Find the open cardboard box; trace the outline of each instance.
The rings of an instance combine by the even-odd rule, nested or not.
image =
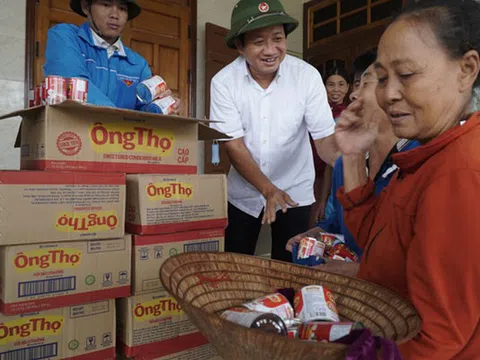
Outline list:
[[[177,116],[169,116],[115,108],[94,106],[68,100],[60,104],[40,106],[13,112],[0,116],[0,120],[16,116],[22,116],[21,137],[21,168],[31,170],[60,170],[106,172],[174,174],[197,174],[198,152],[198,140],[228,139],[228,136],[208,127],[209,121]],[[18,136],[15,147],[19,146]]]

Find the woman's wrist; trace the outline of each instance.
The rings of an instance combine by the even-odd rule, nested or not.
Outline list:
[[[347,193],[358,187],[366,184],[368,180],[366,167],[365,162],[365,154],[353,154],[349,155],[344,155],[342,159],[343,160],[344,174],[344,188],[346,193]]]

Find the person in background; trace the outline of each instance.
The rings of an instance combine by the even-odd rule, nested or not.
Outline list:
[[[134,110],[140,110],[142,105],[136,98],[136,88],[139,83],[151,77],[152,73],[147,62],[142,56],[125,46],[120,39],[128,21],[133,19],[139,15],[141,11],[135,0],[70,0],[71,10],[88,19],[80,26],[69,24],[60,24],[53,27],[48,31],[44,70],[45,76],[54,75],[66,77],[76,77],[88,80],[88,103],[96,105],[122,108]],[[160,97],[165,97],[172,94],[168,88]],[[177,100],[174,106],[177,113],[181,102]]]
[[[480,358],[480,245],[480,223],[477,218],[480,194],[480,27],[480,3],[475,0],[424,0],[408,2],[404,10],[385,31],[380,40],[375,68],[378,79],[376,93],[379,105],[387,114],[397,137],[420,141],[423,146],[394,156],[393,161],[399,168],[387,188],[379,196],[375,191],[375,184],[364,169],[365,154],[376,139],[380,124],[376,116],[364,121],[359,105],[345,111],[337,122],[335,135],[342,154],[344,169],[344,187],[339,190],[338,197],[345,210],[345,222],[364,252],[357,277],[385,287],[408,299],[414,306],[422,319],[421,331],[417,336],[399,346],[404,359],[427,360],[470,360]]]
[[[375,62],[375,60],[377,57],[377,48],[368,50],[353,60],[352,88],[352,92],[357,91],[360,87],[362,80],[362,76],[366,69]]]
[[[314,161],[316,174],[315,185],[315,198],[318,200],[313,204],[310,223],[311,227],[324,217],[328,216],[333,210],[333,206],[329,198],[330,190],[332,183],[332,174],[333,170],[331,166],[327,166],[319,157],[312,138],[310,139],[314,156]],[[328,71],[325,77],[325,83],[329,104],[331,108],[334,119],[337,119],[348,104],[349,78],[347,71],[343,68],[339,68],[335,67]]]
[[[211,119],[222,121],[210,124],[216,129],[233,137],[225,143],[232,166],[228,176],[228,211],[229,223],[226,230],[225,243],[226,251],[253,255],[262,224],[270,224],[272,231],[272,259],[291,261],[291,255],[284,249],[288,239],[294,235],[308,230],[311,205],[314,201],[313,186],[315,175],[312,152],[307,138],[310,133],[323,160],[332,165],[339,155],[334,140],[334,122],[327,100],[326,91],[319,73],[315,68],[301,60],[286,54],[287,44],[287,35],[297,28],[298,22],[286,13],[280,0],[268,0],[260,3],[256,0],[240,0],[232,11],[232,27],[227,36],[227,45],[238,50],[240,57],[217,73],[211,82]]]
[[[373,62],[376,56],[376,49],[374,50],[370,50],[355,59],[353,63],[353,67],[354,69],[352,77],[352,92],[356,91],[360,88],[361,78],[363,73]],[[329,179],[332,179],[331,181],[329,180],[328,184],[324,184],[324,186],[322,189],[322,196],[325,197],[325,194],[328,194],[328,198],[325,204],[324,218],[328,218],[333,211],[335,211],[334,206],[334,202],[336,194],[331,192],[328,186],[332,187],[331,186],[333,181],[332,176],[333,176],[333,169],[326,169],[332,173]],[[322,219],[318,218],[317,221]]]
[[[347,72],[344,68],[334,68],[329,71],[325,77],[325,83],[329,104],[331,108],[334,119],[338,118],[348,105],[348,93],[350,88],[349,81],[349,76]]]
[[[379,106],[376,98],[375,91],[378,81],[373,64],[376,58],[376,52],[368,51],[357,58],[354,63],[355,69],[353,74],[360,74],[359,78],[360,82],[350,96],[351,102],[350,108],[361,106],[363,114],[363,121],[369,122],[371,117],[377,117],[380,125],[377,137],[368,150],[368,155],[365,160],[365,166],[370,178],[375,182],[375,193],[379,194],[388,184],[394,175],[397,168],[392,159],[393,154],[410,150],[420,145],[417,141],[399,140],[395,135],[387,115]],[[363,252],[348,229],[344,221],[344,209],[336,197],[337,191],[344,185],[343,163],[341,156],[336,162],[333,171],[333,180],[331,192],[333,210],[312,229],[305,233],[297,235],[290,240],[287,246],[289,251],[294,243],[298,243],[304,236],[316,236],[320,231],[344,235],[346,245],[361,258]],[[319,266],[327,271],[329,266],[334,267],[337,263],[333,262],[326,267]]]
[[[352,92],[356,92],[360,88],[362,76],[364,72],[370,65],[374,63],[377,55],[377,49],[375,48],[366,51],[362,54],[354,59],[353,64],[352,87]]]

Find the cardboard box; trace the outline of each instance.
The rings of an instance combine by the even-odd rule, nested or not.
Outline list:
[[[203,230],[199,230],[188,232],[159,235],[134,235],[133,238],[133,264],[132,293],[136,295],[144,293],[153,292],[163,289],[159,275],[159,270],[163,263],[168,257],[176,255],[180,253],[197,251],[220,252],[224,252],[224,228],[219,229]]]
[[[161,358],[207,344],[208,340],[201,334],[189,320],[174,298],[165,291],[161,291],[151,294],[141,295],[117,300],[117,317],[119,334],[118,338],[124,357],[140,357]]]
[[[151,175],[127,175],[127,215],[126,226],[127,232],[136,234],[149,235],[203,229],[227,227],[227,187],[225,175]]]
[[[119,239],[49,243],[45,244],[8,246],[0,248],[0,312],[10,315],[40,311],[90,302],[129,296],[131,279],[131,235]]]
[[[180,352],[165,356],[159,357],[153,354],[146,355],[144,356],[140,355],[135,357],[127,357],[120,353],[117,357],[118,360],[223,360],[217,353],[214,347],[210,344],[206,344],[188,349]]]
[[[98,302],[24,315],[8,316],[0,315],[0,359],[4,360],[29,359],[41,359],[58,360],[62,359],[77,360],[115,360],[115,303],[112,299],[106,301]]]
[[[47,242],[115,238],[123,237],[124,233],[125,205],[125,174],[117,174],[54,172],[21,171],[0,171],[0,246]]]
[[[0,119],[18,116],[23,118],[21,134],[21,169],[42,170],[62,170],[128,173],[174,173],[193,174],[197,173],[198,153],[198,140],[209,140],[227,137],[201,123],[207,121],[175,116],[168,116],[108,107],[102,107],[78,103],[73,101],[67,101],[57,105],[47,105],[14,112],[3,116]]]

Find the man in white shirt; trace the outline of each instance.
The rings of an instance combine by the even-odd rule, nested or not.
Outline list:
[[[338,156],[334,136],[334,123],[321,76],[315,68],[303,61],[286,54],[286,37],[298,26],[298,22],[287,14],[279,0],[269,0],[260,3],[256,0],[239,0],[232,13],[232,27],[227,37],[227,45],[238,50],[240,55],[235,61],[224,68],[211,81],[211,119],[221,121],[211,126],[233,137],[225,145],[233,166],[228,178],[229,224],[226,231],[226,251],[253,255],[262,223],[272,224],[272,258],[291,262],[291,255],[285,249],[286,242],[301,229],[308,229],[310,208],[314,201],[313,186],[315,173],[308,133],[312,135],[320,156],[329,164],[333,164]]]

